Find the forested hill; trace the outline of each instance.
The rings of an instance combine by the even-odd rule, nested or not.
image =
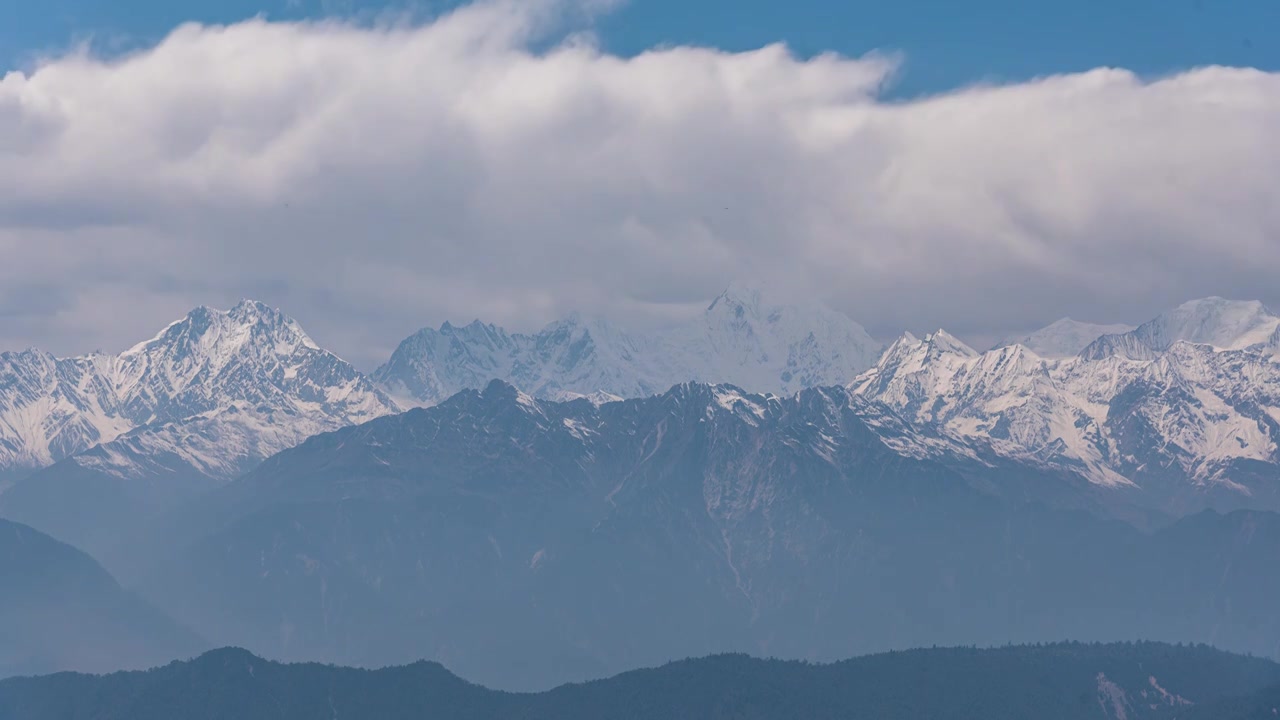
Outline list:
[[[1102,718],[1204,720],[1272,717],[1267,701],[1280,687],[1280,664],[1229,654],[1201,646],[1174,646],[1154,643],[1066,644],[990,649],[931,649],[882,654],[826,665],[755,659],[733,654],[686,661],[532,695],[491,691],[457,678],[438,664],[424,662],[376,671],[309,664],[286,665],[262,660],[242,650],[225,649],[149,671],[98,676],[67,674],[0,681],[0,717],[4,720],[194,720],[234,718],[241,720],[308,720],[324,718],[473,720],[596,720],[607,717],[622,720],[864,718],[882,720],[996,720],[1000,719],[1085,720]]]

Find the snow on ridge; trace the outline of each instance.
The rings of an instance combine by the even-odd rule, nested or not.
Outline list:
[[[200,306],[149,339],[118,355],[98,353],[62,359],[45,354],[3,354],[0,373],[22,380],[0,385],[0,444],[14,449],[0,455],[0,468],[39,468],[134,432],[159,432],[172,441],[165,451],[184,458],[183,444],[200,443],[194,435],[144,429],[189,421],[203,423],[213,435],[221,412],[235,406],[252,407],[266,419],[253,430],[258,436],[294,439],[300,432],[323,431],[397,411],[398,407],[358,371],[314,343],[295,320],[260,302],[244,300],[225,312]],[[196,467],[233,467],[246,443],[258,448],[253,457],[277,448],[280,442],[230,441],[237,430],[229,427],[226,443],[212,442],[202,457],[191,456]],[[236,427],[249,432],[241,422]]]
[[[580,399],[585,400],[597,407],[609,403],[623,401],[623,397],[600,391],[585,394],[568,391],[563,391],[548,399],[560,402],[567,402]]]
[[[940,343],[906,337],[892,344],[875,366],[849,385],[852,392],[885,403],[918,424],[932,424],[959,441],[986,445],[998,454],[1073,471],[1103,486],[1131,485],[1157,481],[1153,468],[1168,468],[1186,483],[1219,486],[1248,496],[1250,489],[1232,480],[1224,468],[1241,459],[1280,464],[1280,450],[1272,431],[1280,414],[1280,367],[1274,360],[1274,345],[1253,341],[1265,334],[1268,339],[1278,332],[1260,303],[1211,302],[1206,306],[1183,306],[1185,316],[1229,316],[1223,332],[1198,323],[1195,334],[1163,320],[1164,336],[1148,330],[1133,347],[1145,348],[1144,352],[1088,353],[1067,357],[1044,357],[1016,343],[969,357]],[[1245,345],[1231,350],[1178,338],[1159,349],[1153,339],[1187,336],[1241,338],[1228,344]],[[1149,435],[1136,434],[1134,428],[1145,428]]]
[[[975,357],[979,355],[978,351],[944,330],[940,329],[927,335],[924,341],[937,352],[951,353],[968,357]]]
[[[885,348],[864,343],[865,331],[839,313],[770,305],[758,294],[739,288],[718,297],[698,319],[665,334],[632,334],[600,318],[572,315],[528,336],[478,322],[415,333],[380,372],[381,386],[418,405],[460,386],[500,379],[518,389],[517,403],[541,413],[537,398],[603,403],[664,393],[681,382],[713,383],[708,411],[721,408],[750,423],[766,420],[772,400],[735,387],[793,395],[807,386],[843,385],[852,396],[883,405],[906,423],[865,410],[887,445],[904,454],[955,453],[1006,457],[1079,474],[1102,486],[1156,483],[1153,467],[1191,483],[1249,494],[1248,482],[1232,475],[1232,463],[1244,460],[1280,465],[1280,444],[1272,432],[1280,421],[1280,321],[1263,304],[1210,298],[1190,302],[1126,332],[1101,335],[1076,355],[1064,351],[1100,328],[1070,321],[1036,340],[979,352],[942,330],[917,338],[908,332]],[[0,443],[18,449],[0,457],[0,469],[44,465],[120,438],[100,453],[81,456],[84,463],[114,474],[134,473],[149,453],[169,453],[203,473],[220,476],[314,434],[398,410],[389,395],[335,356],[315,346],[293,319],[260,303],[245,300],[227,312],[198,308],[151,339],[117,356],[98,353],[64,360],[36,351],[0,354]]]
[[[773,395],[757,396],[750,395],[731,385],[716,385],[711,387],[713,404],[745,420],[749,423],[755,425],[764,420],[768,411],[768,405]],[[760,400],[765,402],[761,404]]]

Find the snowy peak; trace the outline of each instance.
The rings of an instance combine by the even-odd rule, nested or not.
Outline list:
[[[154,353],[158,351],[171,352],[189,351],[206,355],[232,355],[246,345],[272,345],[272,351],[278,354],[287,354],[301,347],[319,349],[295,320],[261,302],[247,299],[241,301],[229,310],[223,311],[204,306],[196,307],[183,318],[172,323],[150,340],[139,344],[121,354],[121,358]]]
[[[1083,350],[1082,356],[1093,359],[1115,356],[1136,360],[1148,360],[1179,342],[1186,342],[1209,345],[1220,350],[1237,350],[1266,345],[1280,329],[1280,319],[1260,302],[1228,300],[1217,296],[1187,302],[1126,333],[1102,336]]]
[[[563,319],[550,323],[536,337],[534,342],[539,352],[566,372],[574,372],[592,361],[626,362],[637,349],[638,341],[620,328],[600,317],[586,317],[578,313],[573,313]]]
[[[1280,319],[1259,301],[1229,301],[1218,296],[1190,301],[1148,323],[1152,336],[1160,339],[1165,348],[1178,341],[1206,344],[1222,349],[1241,349],[1264,343],[1280,325]]]
[[[805,387],[843,383],[874,362],[882,347],[856,322],[815,300],[807,300],[792,304],[781,304],[760,290],[732,285],[704,312],[702,337],[692,336],[688,330],[674,334],[677,343],[699,350],[702,355],[686,361],[704,366],[703,374],[692,376],[710,382],[729,382],[760,391],[793,392]]]
[[[502,344],[506,336],[502,330],[491,324],[486,324],[477,319],[465,325],[455,325],[445,320],[438,329],[428,327],[420,330],[402,341],[401,346],[423,343],[433,344],[443,339],[482,344],[493,346]]]
[[[1010,345],[979,354],[945,333],[934,333],[914,343],[904,338],[852,387],[856,393],[890,406],[916,425],[933,427],[969,447],[984,448],[999,455],[1076,472],[1100,484],[1113,486],[1131,484],[1102,463],[1100,451],[1089,442],[1097,426],[1052,373],[1055,365],[1022,345]]]
[[[763,292],[757,287],[743,285],[735,282],[730,285],[708,305],[705,312],[709,315],[717,312],[730,314],[741,318],[747,314],[758,315],[762,302]]]
[[[873,363],[882,348],[855,321],[818,303],[780,304],[758,288],[735,283],[725,290],[696,318],[656,332],[634,333],[603,319],[575,313],[551,323],[536,334],[510,334],[491,325],[461,334],[446,323],[439,331],[421,331],[405,341],[373,377],[382,388],[405,404],[432,405],[460,390],[482,388],[490,379],[503,379],[535,397],[562,399],[586,396],[635,397],[657,394],[676,384],[688,381],[732,384],[762,392],[791,392],[808,386],[845,384]]]
[[[944,330],[940,329],[926,336],[923,342],[929,346],[931,354],[953,354],[968,358],[977,357],[979,353],[959,339]]]
[[[871,338],[862,327],[842,313],[834,310],[815,298],[791,298],[777,291],[768,291],[759,287],[733,283],[708,305],[702,316],[704,325],[714,331],[735,327],[765,340],[773,336],[794,340],[818,331],[836,331],[853,341],[862,349],[870,348],[871,352],[877,352],[883,347]]]
[[[154,337],[104,364],[105,377],[124,406],[125,414],[137,424],[172,421],[222,409],[235,402],[276,407],[295,407],[299,400],[334,407],[356,402],[369,410],[385,402],[369,382],[351,366],[314,343],[294,319],[258,301],[244,300],[226,312],[201,306]]]
[[[1063,318],[1047,326],[1027,335],[1006,343],[1004,345],[1022,345],[1043,358],[1063,358],[1075,356],[1091,343],[1103,336],[1123,334],[1134,330],[1134,326],[1121,324],[1096,324],[1081,322],[1068,318]]]
[[[969,346],[945,331],[940,330],[926,335],[921,339],[909,332],[905,333],[888,347],[876,362],[872,370],[882,375],[886,373],[896,374],[915,373],[930,367],[936,367],[940,364],[953,365],[958,362],[976,357],[980,354]]]
[[[223,374],[248,364],[263,372],[263,379],[279,380],[272,371],[281,361],[294,360],[296,365],[330,355],[311,340],[296,321],[277,310],[257,301],[244,300],[226,312],[203,306],[196,308],[184,318],[170,325],[157,336],[122,353],[115,364],[117,391],[126,395],[156,391],[157,397],[173,396],[191,389],[197,392]]]
[[[939,330],[920,339],[907,332],[889,347],[872,368],[861,375],[849,385],[856,393],[875,399],[924,422],[935,422],[936,400],[954,387],[955,379],[979,353],[945,331]]]
[[[253,446],[255,456],[281,449],[279,444],[296,441],[299,432],[325,430],[395,411],[395,405],[353,367],[315,344],[294,319],[260,302],[245,299],[227,311],[200,306],[149,339],[116,356],[97,354],[61,359],[37,352],[6,353],[0,361],[0,468],[39,468],[146,426],[188,422],[197,418],[210,431],[227,409],[239,408],[262,417],[258,424],[237,416],[239,442],[218,443],[216,433],[199,439],[207,445],[202,463],[237,467],[240,461],[208,456]],[[181,433],[169,428],[166,437],[180,437]],[[167,448],[181,456],[181,448]]]
[[[477,320],[461,328],[445,321],[439,329],[425,328],[402,341],[386,364],[377,369],[372,377],[374,381],[401,404],[407,406],[435,403],[462,388],[481,388],[491,379],[510,376],[515,357],[521,350],[524,339],[508,334],[500,328]]]
[[[1133,330],[1100,336],[1074,357],[1065,354],[1087,328],[1066,319],[1029,338],[1029,344],[1046,349],[1044,354],[1018,343],[978,354],[942,332],[920,339],[907,335],[892,344],[877,363],[850,386],[855,393],[886,404],[919,426],[932,426],[959,442],[1005,456],[1082,475],[1099,485],[1143,489],[1162,507],[1176,513],[1203,506],[1211,496],[1228,507],[1280,505],[1280,445],[1280,364],[1275,362],[1280,322],[1263,304],[1210,298],[1185,304]]]
[[[972,368],[984,368],[983,372],[989,375],[996,374],[1014,374],[1018,375],[1037,374],[1045,374],[1047,367],[1045,360],[1041,355],[1022,345],[1009,345],[973,356]]]

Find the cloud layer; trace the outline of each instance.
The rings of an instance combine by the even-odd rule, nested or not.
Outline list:
[[[199,302],[223,306],[248,295],[282,306],[324,344],[368,367],[419,325],[480,317],[520,329],[576,308],[642,323],[689,312],[734,277],[768,275],[779,286],[813,291],[881,335],[944,326],[958,334],[985,339],[1025,330],[1067,314],[1094,321],[1137,321],[1189,297],[1212,294],[1280,301],[1280,75],[1215,66],[1151,80],[1110,68],[891,104],[877,98],[897,68],[892,56],[796,58],[778,44],[745,54],[678,46],[623,59],[605,54],[583,35],[543,48],[584,6],[540,1],[479,3],[427,24],[369,27],[253,21],[225,27],[183,26],[154,48],[119,59],[71,53],[0,81],[0,348],[36,345],[64,353],[123,348]]]

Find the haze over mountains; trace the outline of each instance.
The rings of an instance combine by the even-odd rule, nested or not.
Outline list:
[[[443,403],[312,438],[172,517],[145,546],[167,550],[139,587],[198,632],[275,657],[374,666],[432,657],[474,680],[509,689],[543,688],[679,657],[724,650],[829,660],[855,653],[931,644],[1158,637],[1270,654],[1280,648],[1280,580],[1267,569],[1280,551],[1280,514],[1247,512],[1197,514],[1152,534],[1110,519],[1116,500],[1079,476],[1038,472],[1021,463],[982,457],[934,432],[914,429],[885,407],[839,387],[810,389],[786,398],[748,394],[731,386],[684,384],[656,397],[608,403],[538,401],[497,380],[482,391],[463,391]]]
[[[1134,330],[1133,326],[1121,324],[1102,324],[1084,323],[1068,318],[1063,318],[1027,335],[998,345],[1020,345],[1045,358],[1063,358],[1076,355],[1095,340],[1104,335],[1121,334]]]
[[[713,300],[699,317],[661,332],[640,333],[627,331],[603,319],[575,315],[551,324],[535,335],[513,334],[478,321],[461,328],[446,323],[438,330],[426,328],[407,339],[372,377],[404,405],[431,405],[463,389],[479,389],[492,379],[502,379],[537,397],[564,399],[601,393],[606,397],[640,397],[657,394],[681,382],[729,383],[755,391],[785,394],[807,387],[842,384],[873,363],[882,348],[857,322],[814,301],[798,305],[781,304],[758,289],[735,284]]]
[[[103,672],[125,668],[144,668],[205,649],[205,642],[117,584],[105,570],[86,554],[21,524],[0,520],[0,578],[4,584],[0,597],[0,677],[70,670]]]
[[[315,344],[287,315],[250,300],[223,312],[202,307],[123,354],[60,359],[35,351],[0,355],[0,461],[12,485],[0,495],[0,513],[86,550],[175,619],[216,644],[237,644],[274,658],[380,665],[432,658],[476,680],[507,688],[541,688],[680,657],[728,650],[830,660],[856,653],[926,644],[1155,638],[1280,656],[1280,589],[1268,567],[1280,553],[1280,363],[1280,319],[1260,304],[1211,298],[1187,303],[1135,328],[1059,322],[1014,344],[980,352],[942,330],[881,345],[852,320],[815,304],[784,305],[740,285],[717,297],[700,317],[662,332],[629,332],[601,319],[568,318],[530,335],[478,323],[418,332],[370,377]]]

